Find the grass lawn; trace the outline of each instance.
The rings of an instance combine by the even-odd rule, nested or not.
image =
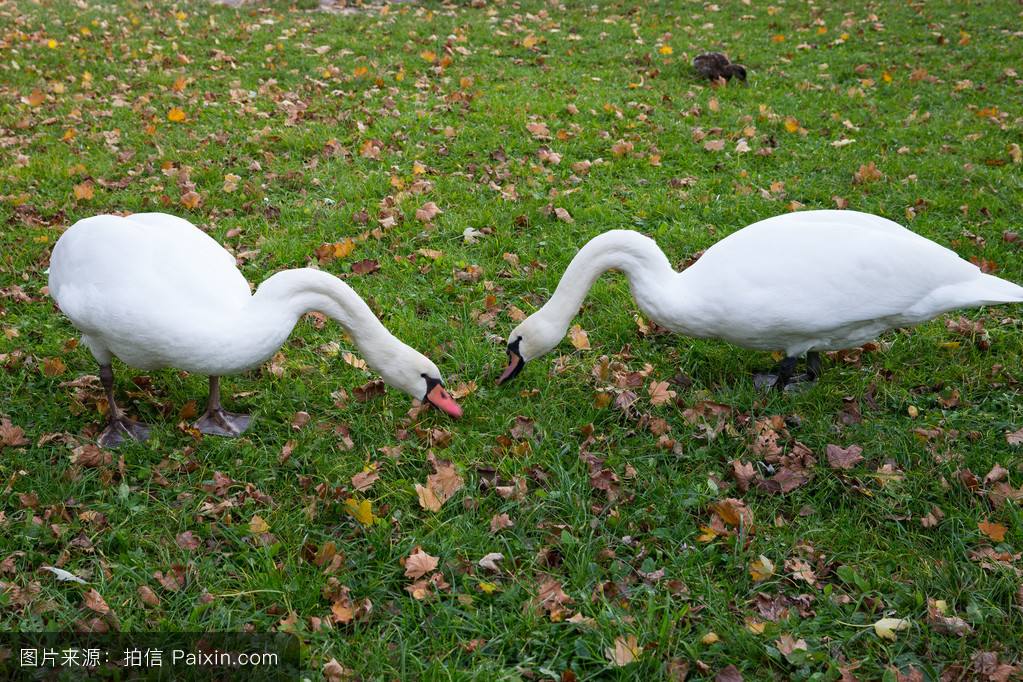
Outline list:
[[[598,282],[577,320],[592,348],[579,350],[568,340],[504,388],[493,384],[504,363],[503,337],[548,297],[577,247],[606,229],[627,227],[652,235],[678,265],[749,222],[795,209],[846,207],[892,218],[1010,280],[1023,281],[1019,215],[1023,205],[1022,8],[1005,2],[699,2],[457,2],[333,14],[277,3],[233,9],[204,3],[66,2],[0,2],[0,454],[0,627],[5,629],[292,630],[307,644],[310,669],[331,679],[518,680],[734,678],[732,665],[747,679],[1005,679],[1023,659],[1022,460],[1009,435],[1023,427],[1023,327],[1017,307],[978,310],[887,334],[872,348],[829,358],[820,385],[796,395],[758,395],[750,375],[773,364],[770,355],[657,333],[638,320],[624,278],[609,275]],[[372,375],[344,360],[352,346],[336,325],[309,316],[265,369],[224,381],[226,406],[257,415],[242,439],[201,438],[186,427],[205,400],[206,378],[169,370],[144,375],[115,362],[118,391],[130,412],[154,426],[153,439],[108,454],[87,448],[104,418],[95,362],[45,293],[48,252],[64,228],[89,214],[162,210],[190,219],[235,252],[253,284],[279,270],[313,264],[348,280],[397,336],[435,360],[466,410],[460,423],[433,411],[408,415],[411,400],[393,389],[361,401]],[[712,87],[695,79],[688,60],[706,49],[722,49],[751,72],[748,86]],[[417,493],[437,468],[454,492],[436,512],[423,507]],[[829,446],[863,448],[848,470],[829,465]],[[772,472],[795,468],[798,486],[780,493]],[[60,582],[40,566],[59,566],[89,583]],[[886,617],[906,620],[886,639],[872,625]],[[491,571],[477,562],[495,551],[503,556]]]

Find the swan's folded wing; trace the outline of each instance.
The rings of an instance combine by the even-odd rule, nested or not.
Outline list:
[[[852,225],[803,218],[741,231],[714,245],[686,274],[686,278],[710,299],[722,322],[722,329],[743,328],[765,335],[791,333],[823,334],[861,323],[877,322],[889,326],[914,323],[943,311],[937,310],[921,319],[919,304],[939,289],[979,278],[980,271],[948,249],[904,229],[865,229]]]

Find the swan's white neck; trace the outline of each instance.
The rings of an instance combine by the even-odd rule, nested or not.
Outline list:
[[[673,321],[680,318],[680,306],[686,305],[679,289],[679,274],[673,270],[666,256],[652,239],[630,230],[612,230],[595,237],[582,247],[568,266],[550,300],[535,314],[560,329],[567,330],[572,320],[578,312],[586,295],[601,274],[611,269],[623,272],[628,280],[632,294],[641,311],[650,319],[663,326],[674,327]]]
[[[319,311],[332,318],[341,325],[353,340],[368,365],[386,378],[388,366],[410,349],[390,333],[377,318],[366,303],[345,283],[333,275],[309,268],[281,271],[263,282],[232,324],[236,326],[234,338],[244,339],[249,348],[233,350],[251,356],[255,365],[272,356],[288,336],[301,316],[308,312]]]

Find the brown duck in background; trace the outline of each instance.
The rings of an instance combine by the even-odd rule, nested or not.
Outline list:
[[[744,66],[730,62],[727,56],[721,53],[712,52],[698,55],[694,58],[692,63],[693,67],[699,74],[708,79],[713,80],[723,79],[728,82],[733,76],[744,82],[747,78],[747,73]]]

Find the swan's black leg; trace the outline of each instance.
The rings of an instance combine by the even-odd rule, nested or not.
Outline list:
[[[219,377],[209,376],[209,397],[207,409],[203,415],[195,422],[194,427],[204,434],[232,437],[238,436],[247,429],[251,421],[250,415],[227,412],[221,407]]]
[[[108,405],[108,424],[98,438],[98,443],[103,447],[113,448],[128,440],[144,441],[149,438],[149,426],[129,419],[117,405],[114,394],[114,379],[111,365],[100,365],[100,379],[106,394]]]
[[[822,363],[820,353],[817,351],[809,351],[806,356],[807,374],[809,381],[815,381],[821,376],[822,368]]]
[[[783,359],[779,365],[777,377],[773,386],[774,390],[783,391],[788,383],[792,379],[797,361],[796,357],[787,357]]]

